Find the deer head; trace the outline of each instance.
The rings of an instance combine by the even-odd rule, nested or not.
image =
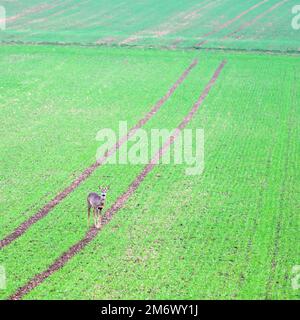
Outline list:
[[[103,206],[104,204],[104,203],[106,199],[106,195],[108,191],[110,188],[109,186],[104,187],[100,186],[99,187],[99,188],[101,192],[100,196],[101,198],[101,202]]]

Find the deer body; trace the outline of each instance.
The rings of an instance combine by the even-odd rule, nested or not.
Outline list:
[[[103,188],[99,187],[102,193],[98,194],[93,192],[89,194],[87,198],[88,212],[88,227],[90,224],[90,212],[92,208],[93,210],[94,224],[96,228],[100,228],[102,220],[102,216],[101,215],[104,205],[105,205],[106,195],[108,188]]]

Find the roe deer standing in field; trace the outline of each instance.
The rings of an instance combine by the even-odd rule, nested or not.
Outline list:
[[[99,188],[102,192],[98,195],[97,193],[90,193],[87,198],[88,212],[88,228],[90,224],[90,211],[92,207],[93,209],[94,224],[96,228],[100,228],[101,227],[102,217],[101,215],[103,207],[104,207],[106,198],[107,191],[109,190],[109,187],[102,188],[100,185]]]

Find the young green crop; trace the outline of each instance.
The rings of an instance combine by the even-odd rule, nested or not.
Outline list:
[[[78,43],[88,45],[129,46],[152,47],[185,48],[197,47],[200,42],[208,40],[202,47],[223,49],[295,52],[299,52],[299,30],[295,30],[292,26],[293,15],[292,8],[299,3],[295,0],[249,0],[245,1],[227,0],[187,0],[179,2],[172,0],[151,0],[139,2],[135,0],[129,0],[125,2],[120,0],[108,1],[100,1],[96,0],[82,1],[74,0],[54,2],[46,5],[43,1],[30,0],[22,3],[16,1],[6,2],[5,6],[8,18],[6,30],[0,32],[0,41],[10,42],[57,43]]]
[[[300,73],[298,59],[291,56],[268,56],[249,54],[198,53],[199,64],[166,104],[147,124],[144,128],[175,128],[193,105],[220,61],[226,57],[228,64],[189,128],[203,128],[205,132],[205,172],[198,176],[185,176],[185,165],[158,165],[123,208],[88,247],[26,297],[33,299],[123,299],[127,298],[184,299],[236,299],[299,299],[299,291],[292,289],[292,268],[299,263],[299,220],[297,214],[300,187],[297,166],[299,162],[299,92],[297,88]],[[95,135],[100,128],[117,128],[119,120],[127,120],[132,126],[164,94],[195,56],[194,52],[99,48],[47,47],[18,46],[2,48],[0,63],[8,66],[0,76],[5,88],[1,93],[2,141],[1,148],[3,163],[2,203],[5,209],[1,217],[1,236],[5,235],[59,191],[94,160],[97,143]],[[98,170],[48,215],[15,242],[0,252],[0,264],[5,266],[7,274],[7,291],[1,291],[1,298],[6,298],[37,273],[43,271],[60,255],[86,234],[86,197],[88,192],[95,191],[100,183],[110,184],[107,207],[111,205],[142,169],[142,165],[106,165]],[[25,207],[29,210],[22,216]]]

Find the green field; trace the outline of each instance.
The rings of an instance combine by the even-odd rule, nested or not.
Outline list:
[[[205,48],[222,48],[244,50],[299,51],[299,32],[291,27],[293,17],[292,10],[293,6],[299,4],[297,0],[249,0],[245,1],[223,0],[186,0],[181,2],[170,0],[161,1],[157,0],[140,1],[132,0],[97,1],[93,0],[57,0],[45,2],[40,0],[20,1],[4,1],[8,18],[6,32],[0,32],[0,41],[72,43],[126,46],[185,48],[192,48],[205,39],[203,36],[213,31]]]
[[[47,6],[41,1],[30,0],[25,3],[4,1],[8,15],[7,30],[0,33],[0,41],[9,42],[0,46],[0,117],[1,123],[0,240],[33,215],[93,163],[99,143],[96,139],[97,132],[105,127],[118,131],[119,121],[127,121],[129,127],[134,126],[169,89],[196,57],[200,61],[171,97],[142,129],[175,129],[191,109],[221,61],[227,59],[227,64],[198,112],[187,128],[205,130],[205,169],[201,175],[189,176],[185,174],[186,164],[157,165],[125,205],[104,228],[93,242],[26,296],[25,299],[300,299],[300,291],[292,287],[293,267],[300,264],[299,232],[300,176],[298,165],[300,161],[300,96],[299,32],[290,27],[291,8],[296,1],[289,1],[240,33],[241,39],[223,38],[281,1],[266,1],[225,28],[207,37],[208,41],[201,50],[191,49],[203,40],[201,36],[223,25],[260,1],[244,1],[232,7],[233,0],[166,2],[148,1],[140,5],[134,1],[53,1]],[[99,184],[110,185],[106,208],[111,206],[144,168],[143,164],[106,164],[98,169],[46,216],[8,246],[0,250],[0,265],[6,268],[7,288],[0,291],[0,299],[6,299],[38,273],[42,272],[56,259],[86,234],[86,196],[91,191],[96,191]],[[70,43],[103,44],[99,46],[81,46]],[[135,41],[121,42],[136,35]],[[57,47],[56,42],[70,44]],[[41,41],[49,44],[33,45]],[[274,51],[266,54],[260,51]]]

